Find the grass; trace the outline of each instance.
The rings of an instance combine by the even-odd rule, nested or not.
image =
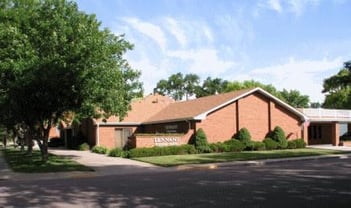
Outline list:
[[[346,153],[341,151],[333,150],[316,149],[308,148],[302,149],[277,150],[267,151],[247,151],[239,152],[217,153],[200,154],[184,155],[158,156],[154,157],[147,157],[133,158],[133,159],[165,167],[181,165],[190,164],[214,163],[235,161],[256,160],[266,159],[283,158],[293,157],[314,156],[334,154],[339,154]]]
[[[4,150],[3,151],[4,157],[7,163],[12,170],[16,172],[33,173],[41,173],[56,172],[79,171],[94,171],[90,168],[82,165],[72,160],[67,157],[50,154],[47,162],[41,162],[41,153],[37,150],[33,150],[32,156],[26,155],[26,151],[20,151],[19,149],[9,148]]]

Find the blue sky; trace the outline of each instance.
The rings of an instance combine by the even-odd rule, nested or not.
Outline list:
[[[115,34],[125,34],[125,38],[134,44],[134,49],[126,54],[126,58],[132,67],[142,72],[140,79],[144,84],[145,94],[149,94],[160,79],[166,79],[172,74],[179,72],[185,74],[194,73],[200,76],[202,80],[208,77],[217,78],[232,81],[254,80],[273,85],[279,90],[286,89],[296,89],[309,96],[311,101],[323,102],[324,96],[321,92],[324,79],[338,72],[343,67],[343,62],[351,60],[351,0],[77,0],[79,9],[88,13],[94,13],[103,26],[108,28]]]

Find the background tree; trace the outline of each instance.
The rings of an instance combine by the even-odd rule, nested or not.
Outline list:
[[[347,108],[351,108],[351,100],[350,96],[351,90],[350,82],[351,78],[351,74],[350,70],[351,62],[345,62],[344,64],[344,68],[340,70],[337,74],[330,77],[324,80],[323,87],[323,91],[321,92],[325,93],[325,98],[324,102],[322,106],[325,108],[335,108],[340,109]]]
[[[0,2],[0,72],[1,77],[0,90],[1,95],[0,108],[10,104],[11,119],[25,123],[32,138],[37,140],[42,153],[42,157],[45,162],[48,156],[47,147],[49,132],[50,128],[55,125],[64,112],[71,111],[80,117],[107,117],[111,115],[116,115],[123,117],[127,112],[131,98],[142,93],[141,84],[138,80],[141,72],[131,69],[123,55],[126,51],[132,49],[132,45],[121,36],[114,35],[107,29],[100,30],[101,23],[97,21],[95,15],[88,15],[78,10],[77,4],[71,1],[61,0],[8,0]]]
[[[190,96],[194,95],[196,89],[199,83],[199,76],[194,74],[188,74],[184,76],[183,75],[182,73],[177,73],[172,75],[166,80],[163,79],[158,82],[156,87],[155,89],[158,94],[171,96],[173,99],[177,100],[181,100],[185,97],[187,100]]]
[[[206,96],[213,95],[218,93],[222,93],[226,90],[228,82],[229,81],[222,80],[224,79],[216,78],[212,79],[211,77],[207,77],[207,79],[203,81],[203,82],[202,86],[198,86],[196,90],[196,96],[197,98]]]
[[[301,95],[299,91],[295,90],[291,90],[289,91],[285,89],[283,89],[280,93],[282,100],[284,100],[284,101],[292,106],[299,108],[308,108],[309,106],[309,97],[306,95]]]
[[[198,75],[194,74],[186,74],[184,78],[184,91],[186,98],[186,100],[188,100],[190,96],[194,95],[196,92],[196,90],[199,85],[200,79]]]
[[[242,82],[238,81],[229,82],[227,85],[227,88],[224,90],[227,92],[239,90],[243,89],[254,88],[259,87],[265,90],[275,96],[279,98],[281,98],[281,96],[277,89],[273,86],[269,84],[270,85],[266,85],[261,83],[257,81],[251,80],[246,80]]]

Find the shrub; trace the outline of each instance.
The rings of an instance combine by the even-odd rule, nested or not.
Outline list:
[[[132,149],[128,151],[125,151],[125,155],[121,155],[124,157],[128,157],[132,158],[137,157],[146,157],[155,156],[172,155],[191,154],[193,154],[197,152],[197,151],[193,145],[187,144],[186,145],[174,146],[159,147],[143,148],[138,148]]]
[[[254,151],[260,150],[264,150],[266,149],[265,144],[264,142],[257,141],[253,141],[251,142],[252,146],[252,150],[256,150]]]
[[[82,151],[86,151],[90,150],[90,148],[89,144],[85,143],[83,143],[79,145],[78,149]]]
[[[227,144],[220,142],[216,142],[218,143],[213,143],[209,144],[209,146],[211,150],[211,152],[219,153],[224,152],[229,152],[229,146]]]
[[[288,144],[287,148],[290,149],[296,149],[297,148],[295,140],[291,140],[287,142],[289,143]]]
[[[202,128],[199,128],[196,133],[195,140],[194,142],[196,150],[200,153],[207,153],[211,152],[211,150],[208,143],[206,135]]]
[[[123,151],[121,148],[117,147],[112,149],[108,152],[108,156],[113,157],[122,157]]]
[[[278,143],[272,139],[270,138],[265,138],[263,141],[263,142],[265,145],[265,149],[268,150],[273,150],[278,148]]]
[[[285,134],[282,128],[278,126],[276,126],[273,131],[271,135],[271,138],[278,143],[278,147],[279,149],[283,149],[287,148],[288,144]]]
[[[296,148],[305,148],[306,146],[306,142],[301,138],[299,139],[292,140],[296,143]]]
[[[239,140],[240,141],[246,146],[250,146],[251,138],[250,131],[249,133],[248,129],[244,128],[241,128],[237,134],[235,135],[235,139]]]
[[[239,152],[243,150],[244,150],[245,146],[242,142],[236,139],[231,139],[229,140],[224,142],[224,149],[225,147],[224,151],[227,152]]]
[[[108,151],[109,150],[105,147],[101,146],[95,146],[90,150],[93,152],[99,154],[106,154]]]

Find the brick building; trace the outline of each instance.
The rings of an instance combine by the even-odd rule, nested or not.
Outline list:
[[[225,141],[231,138],[243,127],[247,128],[250,132],[253,140],[262,141],[271,130],[276,126],[282,127],[289,139],[300,138],[304,138],[308,143],[308,133],[307,129],[308,119],[302,112],[292,107],[260,88],[254,88],[199,98],[187,101],[176,102],[172,99],[168,97],[155,94],[132,102],[131,109],[126,117],[121,121],[116,117],[112,117],[105,121],[101,120],[87,120],[82,123],[80,129],[81,133],[91,145],[101,145],[109,148],[118,147],[124,147],[127,143],[133,147],[145,147],[187,144],[196,131],[200,128],[204,130],[210,143],[221,141]]]

